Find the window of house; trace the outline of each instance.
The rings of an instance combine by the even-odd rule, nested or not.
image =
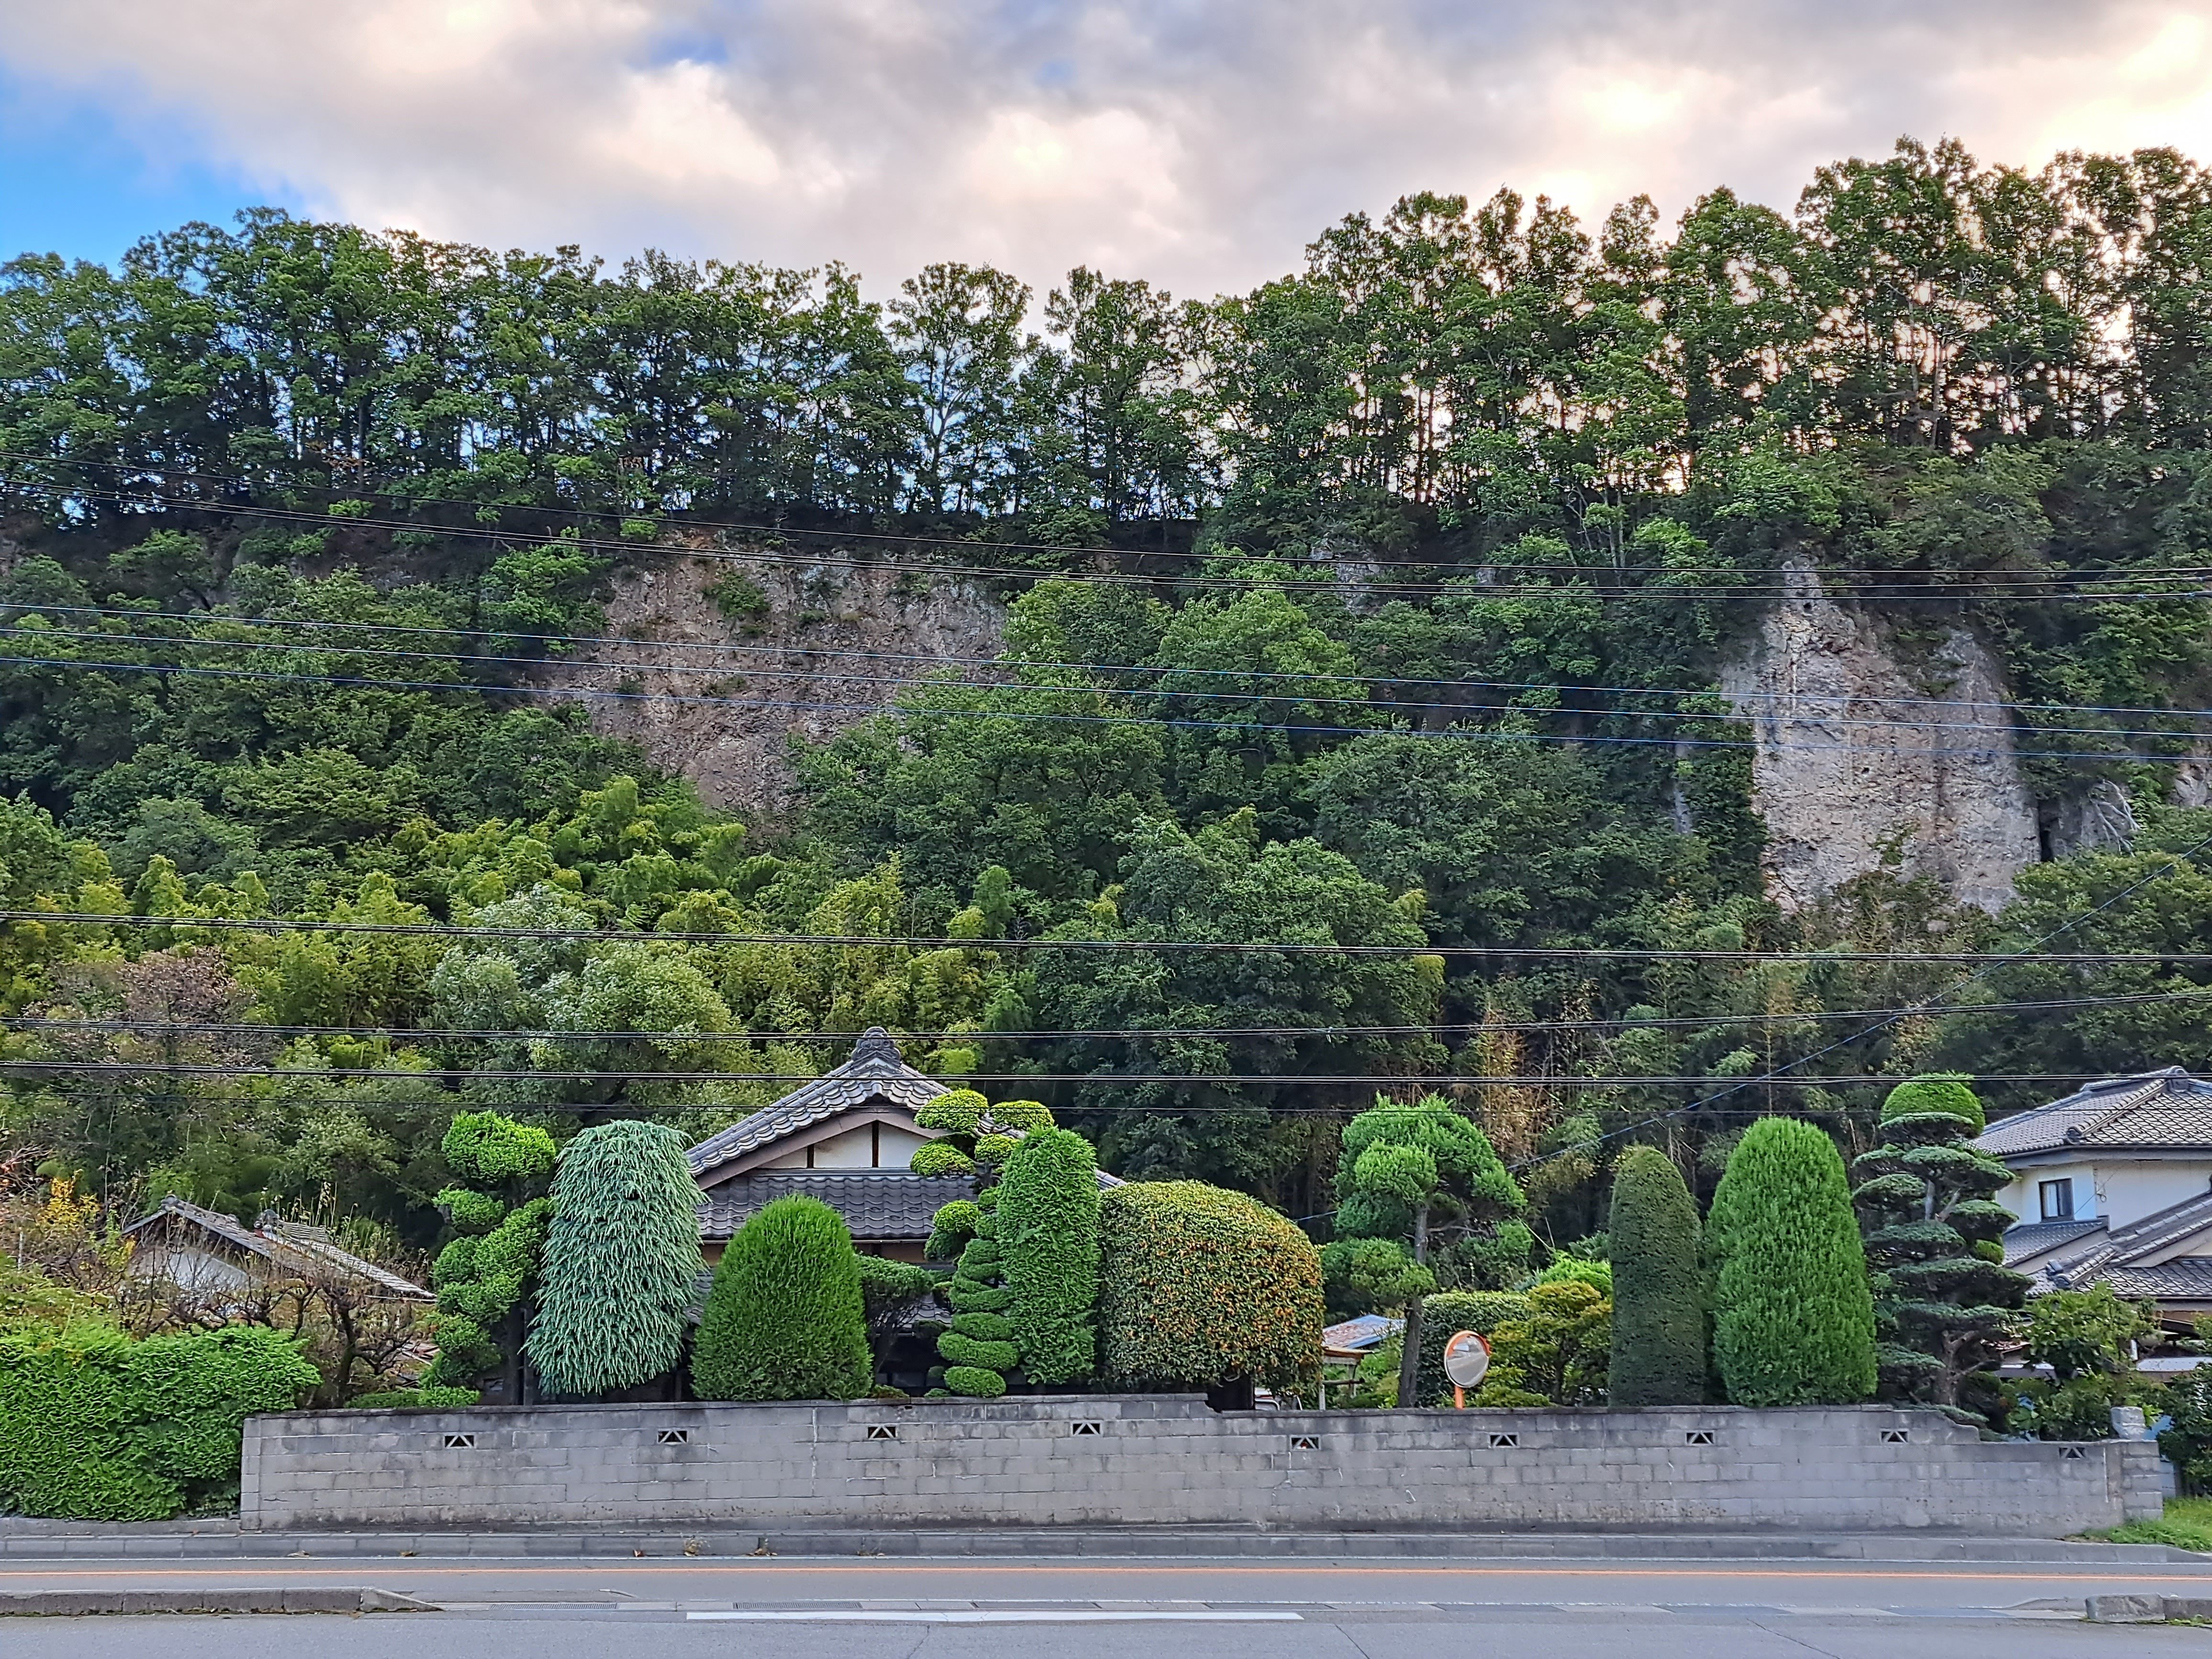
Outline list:
[[[2045,1222],[2071,1220],[2074,1217],[2074,1183],[2071,1178],[2039,1182],[2040,1218]]]

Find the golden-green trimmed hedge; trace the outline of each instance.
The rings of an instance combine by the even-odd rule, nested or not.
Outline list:
[[[1289,1220],[1245,1195],[1194,1182],[1129,1183],[1103,1194],[1100,1213],[1102,1256],[1099,1318],[1101,1371],[1110,1382],[1127,1386],[1206,1386],[1247,1375],[1273,1388],[1307,1386],[1318,1375],[1323,1303],[1320,1258],[1310,1239]]]

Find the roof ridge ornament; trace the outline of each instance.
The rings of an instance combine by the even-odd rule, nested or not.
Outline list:
[[[903,1065],[903,1057],[896,1043],[884,1029],[879,1026],[871,1026],[865,1030],[854,1045],[848,1063],[872,1062]]]

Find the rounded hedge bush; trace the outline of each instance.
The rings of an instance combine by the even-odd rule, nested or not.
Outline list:
[[[1321,1261],[1310,1240],[1289,1220],[1243,1194],[1194,1182],[1133,1182],[1106,1191],[1101,1197],[1100,1374],[1123,1385],[1203,1387],[1247,1376],[1272,1388],[1311,1390],[1319,1371],[1322,1304]]]
[[[1613,1268],[1613,1316],[1610,1369],[1610,1403],[1624,1407],[1673,1406],[1703,1402],[1707,1374],[1704,1275],[1700,1261],[1700,1225],[1696,1205],[1675,1163],[1657,1147],[1642,1146],[1628,1148],[1616,1164],[1608,1227]]]
[[[702,1401],[848,1400],[866,1395],[873,1377],[859,1260],[842,1216],[818,1200],[801,1195],[775,1200],[762,1208],[734,1235],[717,1267],[695,1343],[692,1371],[693,1391]]]
[[[1730,1155],[1707,1222],[1706,1245],[1714,1268],[1715,1356],[1732,1403],[1761,1407],[1855,1403],[1871,1395],[1877,1381],[1875,1315],[1863,1252],[1842,1158],[1831,1138],[1813,1124],[1771,1116],[1752,1124]]]

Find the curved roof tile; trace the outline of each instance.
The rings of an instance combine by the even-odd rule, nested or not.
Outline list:
[[[881,1028],[871,1028],[859,1039],[848,1060],[691,1148],[686,1155],[695,1178],[767,1144],[875,1099],[884,1099],[913,1111],[948,1091],[945,1085],[905,1064],[893,1039]]]

